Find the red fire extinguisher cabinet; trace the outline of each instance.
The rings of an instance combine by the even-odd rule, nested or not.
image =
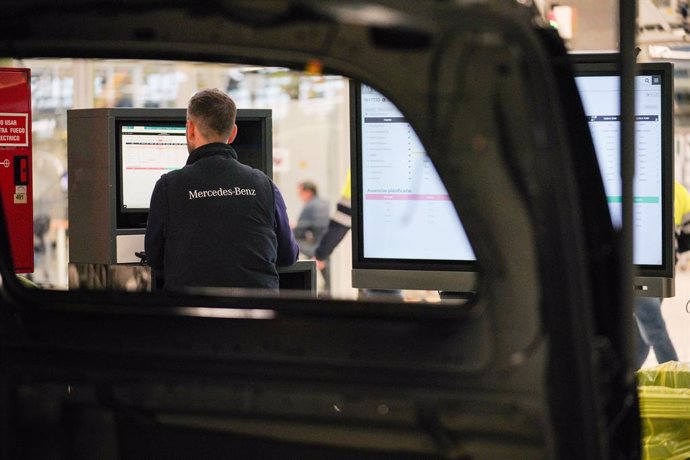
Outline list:
[[[16,273],[28,273],[34,271],[33,205],[32,200],[32,149],[31,126],[31,90],[30,69],[10,68],[0,68],[0,193],[7,223],[14,266]]]

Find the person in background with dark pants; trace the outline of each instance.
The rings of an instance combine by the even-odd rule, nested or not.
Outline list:
[[[317,266],[321,269],[329,264],[328,258],[350,230],[352,225],[351,182],[351,172],[348,168],[346,179],[335,212],[330,218],[328,228],[326,232],[322,237],[314,253],[314,257],[317,262]],[[358,299],[377,298],[387,298],[393,300],[402,300],[403,296],[401,290],[381,289],[373,289],[363,288],[359,290]]]
[[[228,96],[218,89],[206,89],[194,94],[188,104],[186,133],[189,156],[184,167],[163,175],[156,184],[152,194],[145,240],[145,252],[149,265],[157,272],[163,271],[164,289],[182,289],[188,287],[225,287],[279,289],[279,280],[276,266],[291,266],[297,259],[299,250],[290,227],[285,203],[279,190],[265,173],[238,162],[236,151],[229,145],[237,134],[235,102]]]
[[[674,346],[670,339],[661,310],[661,299],[649,297],[636,297],[634,303],[634,312],[637,325],[638,347],[637,358],[637,367],[640,368],[646,360],[651,348],[659,364],[671,361],[677,361],[678,357]],[[674,183],[674,217],[676,241],[676,254],[690,250],[690,194],[679,182]]]
[[[636,297],[634,303],[634,312],[638,328],[638,341],[637,368],[639,368],[644,364],[651,349],[652,349],[659,364],[671,361],[677,361],[678,357],[674,346],[668,334],[661,310],[661,299],[649,297]]]
[[[340,197],[333,215],[329,217],[326,231],[321,237],[317,246],[314,251],[313,256],[316,259],[318,268],[322,271],[329,271],[329,258],[335,249],[348,233],[352,225],[351,216],[352,212],[351,205],[351,181],[350,170],[348,170],[345,182],[342,189]]]

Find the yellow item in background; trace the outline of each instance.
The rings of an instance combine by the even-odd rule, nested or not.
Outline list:
[[[642,451],[644,460],[684,460],[690,458],[690,363],[682,363],[671,361],[655,367],[642,369],[637,372],[642,432]]]

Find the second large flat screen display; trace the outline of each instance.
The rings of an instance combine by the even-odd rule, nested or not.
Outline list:
[[[636,96],[635,123],[635,162],[633,215],[633,261],[639,265],[660,265],[663,261],[663,202],[662,147],[662,95],[661,76],[657,74],[639,75],[635,79]],[[579,75],[576,80],[594,144],[614,226],[621,228],[622,208],[620,160],[620,112],[619,108],[620,84],[618,76],[592,75]]]
[[[632,216],[633,236],[633,260],[636,270],[634,281],[635,292],[639,295],[653,297],[668,297],[674,294],[673,269],[674,263],[673,244],[673,68],[671,63],[654,62],[638,64],[637,74],[634,79],[635,101],[635,158],[634,163]],[[620,136],[621,125],[620,112],[620,80],[618,67],[615,62],[609,62],[596,55],[575,56],[573,58],[575,69],[575,81],[579,92],[597,156],[613,225],[620,229],[622,218],[622,194]]]
[[[377,259],[410,259],[454,261],[475,259],[474,253],[453,205],[443,184],[413,129],[395,106],[385,97],[370,87],[361,85],[361,182],[363,257]]]
[[[362,83],[353,83],[351,99],[353,186],[353,286],[358,287],[457,290],[472,290],[475,283],[476,257],[448,194],[414,130],[394,104],[378,91]],[[673,273],[673,225],[672,108],[673,94],[672,65],[663,63],[640,64],[635,81],[635,163],[633,215],[633,260],[636,270],[635,287],[643,296],[671,296]],[[590,62],[584,58],[575,61],[575,78],[594,145],[614,227],[621,227],[622,203],[620,164],[620,80],[618,67],[612,62]]]

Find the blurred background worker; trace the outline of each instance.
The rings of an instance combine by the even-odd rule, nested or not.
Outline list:
[[[326,231],[329,224],[329,202],[318,196],[318,190],[316,184],[311,181],[304,181],[298,184],[298,194],[300,199],[304,204],[303,208],[293,229],[294,236],[297,241],[301,253],[310,258],[314,256],[314,251],[321,238]]]
[[[298,184],[298,194],[300,199],[304,205],[296,223],[292,229],[301,254],[308,258],[313,258],[315,250],[321,239],[328,229],[329,221],[329,202],[318,196],[318,190],[316,184],[311,181],[303,181]],[[319,270],[323,278],[323,286],[326,290],[330,290],[330,279],[328,267],[321,265]]]

